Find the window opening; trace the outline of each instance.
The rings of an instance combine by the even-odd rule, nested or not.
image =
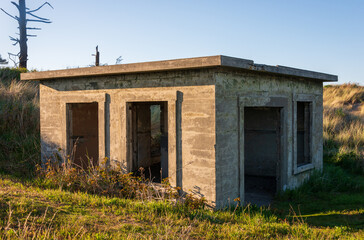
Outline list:
[[[311,106],[310,102],[297,102],[297,110],[296,114],[297,118],[296,128],[297,144],[297,167],[310,163],[311,163]]]

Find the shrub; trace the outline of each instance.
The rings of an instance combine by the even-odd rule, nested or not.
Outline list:
[[[197,197],[189,193],[181,195],[177,192],[181,189],[177,187],[173,187],[169,184],[168,179],[164,179],[161,184],[154,183],[150,180],[145,178],[143,174],[144,169],[140,168],[141,176],[136,176],[131,173],[125,173],[121,167],[113,168],[106,164],[107,158],[100,164],[104,167],[93,166],[91,161],[88,169],[83,169],[76,165],[69,159],[63,163],[61,159],[49,161],[43,166],[37,165],[37,184],[44,187],[57,188],[73,191],[79,191],[112,197],[119,197],[129,199],[152,200],[157,200],[178,202],[191,209],[196,209],[203,208],[206,202],[204,198]]]
[[[326,162],[332,163],[341,167],[353,173],[357,173],[358,174],[363,173],[364,169],[362,165],[361,164],[360,157],[356,152],[352,151],[341,151],[336,154],[332,156],[325,159]]]
[[[0,68],[0,79],[3,84],[8,85],[13,81],[15,80],[18,81],[20,80],[20,73],[24,73],[27,72],[27,69],[23,68]]]

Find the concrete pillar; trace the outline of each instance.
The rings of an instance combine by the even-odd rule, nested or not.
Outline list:
[[[168,107],[167,102],[163,102],[165,103],[161,103],[160,123],[161,131],[162,135],[160,145],[161,143],[161,162],[162,176],[160,177],[164,178],[168,177]]]

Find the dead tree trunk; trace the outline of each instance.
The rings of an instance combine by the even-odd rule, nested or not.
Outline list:
[[[98,50],[98,45],[96,48],[96,54],[95,59],[96,57],[95,66],[99,66],[99,64],[100,54]]]
[[[38,35],[28,35],[26,30],[41,30],[41,28],[33,27],[28,28],[26,23],[30,22],[51,23],[50,19],[40,17],[34,14],[44,6],[47,5],[52,8],[54,8],[47,2],[43,3],[41,6],[33,10],[26,8],[26,0],[19,0],[18,3],[11,1],[11,2],[17,9],[19,13],[19,16],[8,14],[4,9],[0,8],[0,10],[18,22],[19,34],[18,32],[19,38],[15,38],[10,36],[10,38],[14,43],[13,45],[19,44],[20,48],[20,52],[17,54],[8,53],[10,54],[8,55],[19,59],[19,67],[23,68],[27,68],[28,53],[28,49],[27,45],[28,37],[35,37]],[[10,58],[14,63],[17,67],[17,61]]]
[[[26,24],[27,26],[26,11],[26,7],[25,0],[19,0],[19,22],[18,20],[19,26],[19,30],[20,36],[19,43],[20,47],[19,66],[21,68],[27,68],[28,53],[27,40],[27,31]]]

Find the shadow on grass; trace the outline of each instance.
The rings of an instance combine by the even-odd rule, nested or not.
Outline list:
[[[329,227],[342,226],[340,227],[346,226],[355,229],[363,229],[364,227],[364,214],[356,213],[353,214],[351,213],[342,214],[338,213],[317,213],[319,214],[304,215],[300,216],[302,219],[310,225],[317,226]]]
[[[302,221],[312,226],[321,227],[348,227],[354,229],[362,229],[364,225],[364,176],[345,171],[338,167],[326,164],[322,173],[317,172],[313,174],[311,178],[298,189],[287,191],[276,198],[272,206],[277,215],[281,218],[286,218],[293,222],[298,221]]]
[[[353,229],[364,229],[364,195],[362,198],[362,202],[356,204],[348,203],[347,205],[341,204],[336,207],[332,205],[327,201],[315,201],[313,198],[311,202],[306,201],[298,203],[290,202],[280,203],[275,203],[273,212],[274,211],[278,217],[282,219],[286,218],[292,222],[305,222],[311,226],[322,227],[336,227],[344,226],[349,227]]]

